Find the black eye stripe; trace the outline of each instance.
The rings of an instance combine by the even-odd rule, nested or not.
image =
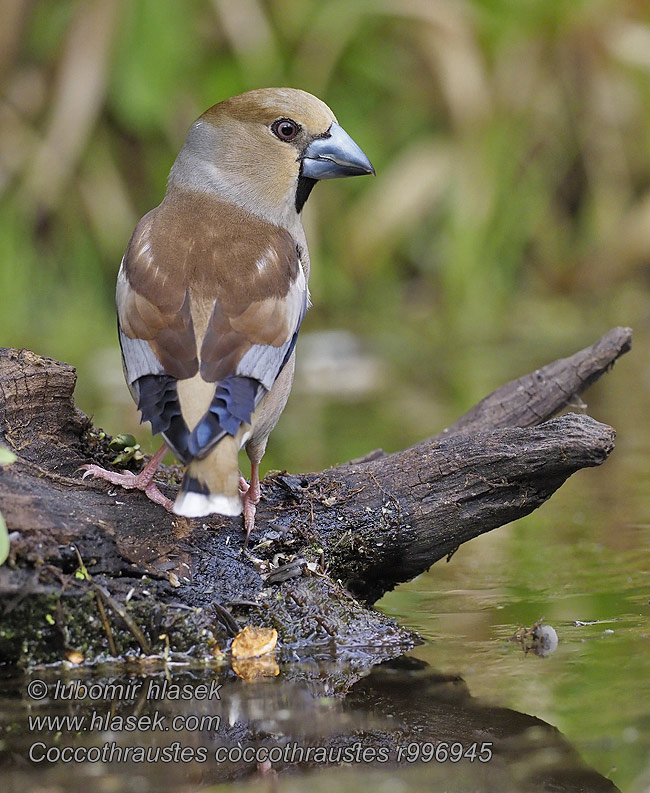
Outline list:
[[[301,129],[300,124],[289,118],[278,118],[271,125],[271,130],[281,141],[290,142],[295,138]]]

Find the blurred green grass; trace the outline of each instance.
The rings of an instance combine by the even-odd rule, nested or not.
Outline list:
[[[78,369],[77,403],[110,433],[133,431],[145,448],[153,447],[147,431],[141,429],[122,377],[113,306],[114,281],[123,251],[137,220],[162,199],[168,172],[191,122],[209,105],[242,91],[267,85],[293,85],[323,98],[376,165],[377,178],[331,182],[316,188],[304,212],[311,254],[313,302],[302,333],[343,329],[357,337],[363,355],[382,364],[372,388],[335,398],[301,375],[264,458],[265,469],[316,470],[379,447],[397,450],[439,430],[491,389],[556,357],[569,354],[619,323],[635,327],[635,351],[587,395],[590,413],[618,428],[617,451],[603,469],[579,475],[540,513],[465,553],[474,564],[507,571],[508,582],[548,575],[555,589],[595,564],[576,549],[575,566],[559,575],[538,548],[561,548],[560,537],[583,537],[574,525],[578,512],[588,516],[585,534],[645,558],[647,549],[633,527],[647,522],[650,366],[650,6],[641,0],[354,0],[54,0],[4,0],[0,30],[0,345],[23,347],[73,363]],[[569,738],[575,741],[594,713],[611,714],[617,698],[585,700],[585,687],[548,698]],[[443,587],[461,561],[430,573]],[[575,578],[586,591],[602,586],[596,573]],[[584,751],[601,772],[597,748]],[[513,543],[511,532],[525,532],[526,543]],[[641,684],[636,670],[620,680]],[[496,672],[516,692],[499,662]],[[632,770],[646,762],[640,748]]]
[[[265,464],[280,467],[320,467],[379,445],[394,449],[440,428],[488,390],[556,355],[567,354],[615,324],[629,324],[647,334],[650,238],[650,10],[635,0],[428,2],[424,0],[265,0],[186,0],[86,0],[7,0],[0,42],[0,342],[70,361],[79,368],[78,403],[110,432],[133,431],[138,421],[121,378],[113,304],[114,281],[124,247],[138,218],[161,200],[168,171],[190,123],[208,106],[230,95],[265,85],[288,84],[312,91],[328,102],[377,167],[377,178],[320,185],[304,212],[313,264],[313,304],[304,331],[342,327],[359,337],[368,353],[384,361],[385,380],[355,400],[315,400],[307,393],[294,398],[273,437]]]

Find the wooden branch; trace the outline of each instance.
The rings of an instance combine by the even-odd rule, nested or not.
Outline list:
[[[569,414],[552,420],[534,429],[508,428],[423,442],[410,449],[341,471],[336,469],[311,477],[284,477],[298,489],[298,480],[309,482],[307,491],[317,487],[336,496],[335,505],[323,508],[323,501],[314,501],[314,525],[318,527],[318,542],[328,549],[328,561],[334,574],[357,596],[371,603],[398,583],[410,580],[472,538],[534,511],[574,472],[585,467],[600,465],[613,449],[614,430],[584,415]]]
[[[307,656],[344,653],[363,665],[399,655],[418,638],[377,611],[363,607],[400,582],[413,577],[469,539],[530,512],[546,500],[576,469],[601,464],[613,448],[614,430],[586,416],[566,415],[531,428],[570,402],[571,398],[607,370],[630,345],[630,331],[617,328],[587,349],[499,389],[441,435],[398,453],[302,476],[275,473],[265,478],[251,555],[241,553],[241,520],[213,516],[209,521],[173,517],[137,492],[117,490],[104,482],[81,482],[77,468],[90,460],[106,466],[110,459],[107,440],[73,404],[75,369],[26,351],[0,351],[0,441],[12,447],[20,459],[0,472],[0,508],[12,533],[12,551],[8,564],[0,568],[0,593],[6,605],[0,620],[0,657],[24,663],[59,659],[66,649],[82,647],[89,658],[107,649],[106,621],[116,652],[170,649],[206,657],[214,646],[226,644],[227,632],[209,607],[214,601],[233,612],[240,621],[276,626],[285,651]],[[158,482],[173,497],[178,471],[168,468]],[[88,575],[76,577],[80,555]],[[97,602],[101,602],[107,617],[99,620]]]
[[[441,434],[448,435],[479,431],[491,428],[515,426],[520,427],[535,426],[550,418],[565,407],[575,403],[579,395],[611,368],[616,360],[631,349],[632,329],[625,327],[618,327],[611,330],[592,345],[567,358],[557,360],[531,373],[510,382],[488,395]]]

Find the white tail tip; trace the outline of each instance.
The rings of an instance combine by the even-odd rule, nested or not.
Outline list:
[[[194,492],[185,492],[178,495],[173,507],[173,513],[177,515],[191,518],[208,516],[215,513],[230,516],[236,516],[242,513],[242,504],[240,496],[228,496],[221,494],[210,494],[206,495]]]

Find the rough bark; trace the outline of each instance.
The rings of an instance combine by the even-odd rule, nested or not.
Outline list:
[[[108,441],[73,404],[75,369],[27,351],[5,350],[0,353],[0,441],[17,452],[18,461],[0,472],[0,508],[13,535],[9,562],[0,569],[0,592],[6,604],[0,619],[0,657],[14,664],[56,660],[75,647],[92,659],[103,651],[147,653],[171,650],[205,657],[215,645],[223,646],[228,630],[210,606],[215,602],[242,621],[277,626],[284,652],[310,657],[338,655],[362,665],[402,654],[418,638],[380,613],[365,606],[402,581],[409,580],[471,538],[527,514],[544,502],[575,470],[602,463],[613,448],[614,430],[584,415],[570,414],[546,421],[609,368],[630,347],[630,330],[618,327],[590,347],[498,389],[440,435],[396,454],[373,453],[366,459],[314,474],[273,473],[265,479],[251,554],[241,552],[241,520],[213,516],[209,521],[175,518],[137,492],[117,490],[103,481],[81,482],[77,467],[87,462],[108,463]],[[178,471],[166,468],[158,482],[172,496]]]

